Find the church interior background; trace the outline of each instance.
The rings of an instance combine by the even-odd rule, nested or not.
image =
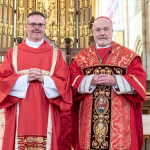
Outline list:
[[[69,64],[71,60],[71,57],[84,48],[88,47],[93,41],[92,28],[93,18],[96,18],[101,15],[109,17],[114,21],[113,29],[114,31],[113,36],[113,40],[131,49],[141,56],[143,66],[147,75],[146,98],[147,102],[143,104],[142,110],[143,112],[143,127],[144,131],[143,144],[143,150],[150,150],[150,0],[0,0],[0,64],[3,60],[5,54],[7,50],[20,42],[20,38],[26,39],[27,35],[25,28],[26,17],[30,12],[35,11],[39,11],[45,14],[47,18],[46,25],[46,31],[45,35],[46,39],[52,40],[55,45],[62,50],[63,56],[66,62]],[[61,140],[62,146],[62,150],[71,150],[70,137],[70,112],[65,110],[61,110],[62,124],[66,125],[65,129],[61,129],[61,132],[63,132],[63,136]],[[3,137],[4,133],[5,123],[4,114],[4,110],[0,110],[0,150],[1,150]]]

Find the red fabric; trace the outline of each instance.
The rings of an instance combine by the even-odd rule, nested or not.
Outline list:
[[[145,89],[146,87],[146,74],[141,64],[140,58],[138,57],[136,57],[130,64],[127,69],[127,74],[128,75],[123,75],[123,76],[133,87],[137,92],[137,94],[124,94],[124,96],[129,97],[127,98],[131,101],[130,106],[130,119],[131,125],[130,123],[131,131],[131,144],[129,150],[139,150],[142,148],[143,142],[143,135],[142,116],[142,107],[141,103],[146,101],[146,95],[144,91],[138,83],[130,76],[128,74],[133,75],[138,79]],[[78,123],[79,106],[80,100],[81,100],[85,97],[85,93],[84,95],[79,94],[74,92],[74,102],[72,108],[72,133],[72,144],[75,149],[76,150],[80,150],[78,143]],[[75,61],[74,59],[73,59],[70,66],[71,74],[71,81],[73,81],[76,76],[82,74],[81,68],[79,66]],[[106,54],[103,59],[102,65],[103,64],[105,64],[109,56],[111,48],[112,48],[112,44],[111,43],[111,47]],[[103,56],[107,48],[102,48],[104,49],[98,49],[98,50],[101,58]],[[77,81],[79,86],[81,81]],[[75,88],[78,89],[78,87]],[[137,143],[139,144],[134,144]],[[75,75],[74,73],[75,71]]]
[[[101,18],[105,18],[111,21],[111,22],[113,21],[109,18],[104,16],[101,16],[97,18],[94,20],[94,23],[97,19]]]
[[[45,94],[42,84],[37,81],[31,81],[25,98],[23,99],[11,96],[7,96],[16,81],[20,75],[15,74],[11,63],[12,61],[12,48],[7,53],[4,61],[1,66],[0,71],[0,84],[0,92],[4,92],[3,97],[0,97],[0,108],[5,108],[6,118],[5,131],[3,145],[2,150],[10,149],[8,150],[14,150],[15,131],[16,111],[16,103],[19,99],[19,107],[18,130],[18,136],[20,137],[24,135],[34,135],[47,136],[47,128],[48,118],[49,104],[51,109],[52,127],[52,133],[51,150],[60,150],[61,143],[59,142],[60,138],[60,108],[70,109],[72,102],[72,95],[70,85],[70,75],[68,67],[64,61],[62,56],[61,51],[58,50],[57,63],[53,74],[51,77],[54,81],[60,95],[62,95],[57,98],[53,99],[48,99]],[[53,53],[52,51],[53,47],[49,45],[49,43],[45,41],[40,47],[36,49],[30,47],[26,45],[24,40],[23,44],[18,45],[18,52],[17,63],[18,71],[24,70],[32,68],[38,68],[42,70],[50,71],[52,64],[52,59]],[[6,86],[5,91],[1,88],[3,88],[2,84],[10,86]]]

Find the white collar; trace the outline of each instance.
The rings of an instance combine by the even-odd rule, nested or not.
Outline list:
[[[43,38],[41,41],[37,42],[35,42],[28,40],[28,39],[27,37],[25,43],[29,46],[34,48],[38,48],[44,41]]]
[[[109,45],[108,45],[104,47],[97,46],[99,45],[96,43],[96,48],[98,49],[107,48],[111,46]]]

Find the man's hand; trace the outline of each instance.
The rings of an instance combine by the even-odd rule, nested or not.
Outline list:
[[[116,77],[111,75],[105,74],[102,74],[98,75],[94,75],[94,76],[91,82],[91,86],[103,85],[108,86],[115,86],[117,82]]]
[[[39,69],[35,68],[31,68],[29,71],[28,78],[28,82],[35,81],[33,80],[38,80],[40,82],[44,82],[44,76],[42,75],[42,71]]]

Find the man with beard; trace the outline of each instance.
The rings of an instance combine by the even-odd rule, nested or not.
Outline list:
[[[7,52],[4,60],[0,67],[0,109],[5,108],[5,115],[6,121],[5,126],[5,130],[3,143],[2,150],[11,150],[30,149],[39,150],[37,149],[48,150],[60,150],[59,140],[60,126],[60,122],[59,113],[60,107],[67,109],[70,109],[72,102],[72,97],[70,85],[70,74],[69,69],[66,63],[64,62],[61,51],[49,45],[47,41],[43,40],[46,24],[46,19],[43,13],[37,12],[32,12],[27,16],[27,20],[25,25],[28,36],[24,42],[13,48],[12,48]]]
[[[111,40],[113,31],[112,26],[112,21],[108,18],[102,16],[96,19],[93,24],[93,32],[95,41],[95,45],[91,45],[90,47],[83,50],[73,57],[70,67],[71,73],[71,79],[73,90],[73,96],[74,100],[72,108],[72,144],[75,150],[87,149],[90,150],[98,149],[101,150],[119,150],[117,149],[126,150],[140,150],[142,147],[143,138],[142,115],[142,102],[146,102],[146,94],[145,90],[146,84],[146,75],[144,70],[141,64],[141,59],[136,53],[129,49]],[[98,111],[98,107],[97,105],[98,101],[101,96],[107,101],[106,106],[105,112],[101,113]]]

